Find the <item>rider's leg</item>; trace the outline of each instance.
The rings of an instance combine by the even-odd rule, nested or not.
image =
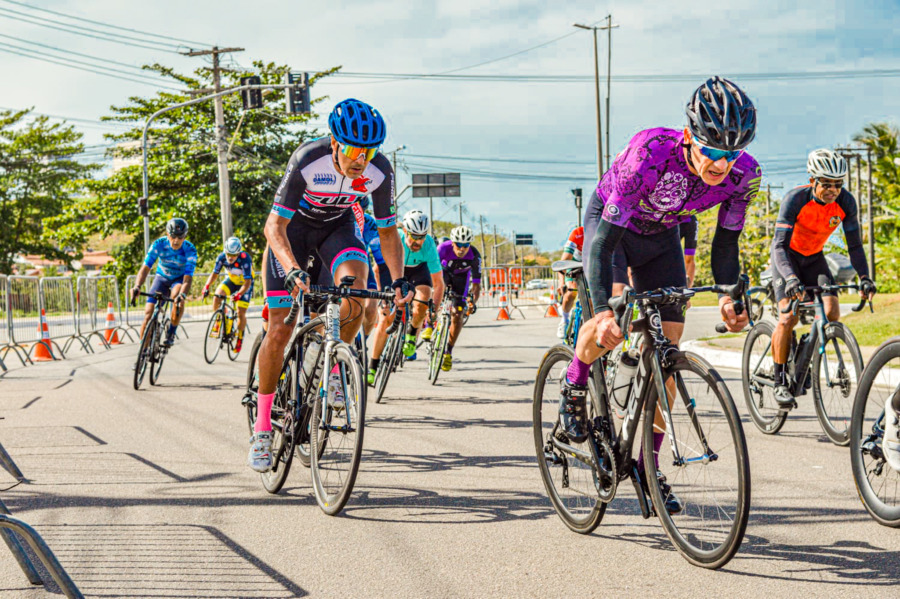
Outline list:
[[[782,311],[788,307],[790,303],[790,299],[784,298],[778,301],[779,319],[772,336],[772,356],[775,367],[778,372],[782,372],[788,360],[791,344],[792,332],[800,319],[792,313],[783,313]]]
[[[416,286],[415,298],[419,302],[414,302],[410,324],[411,324],[411,335],[424,323],[427,312],[427,302],[432,298],[432,287],[423,285]]]
[[[823,296],[823,302],[827,319],[832,322],[838,322],[840,319],[840,306],[838,296],[828,295],[830,296]]]
[[[386,344],[387,338],[387,330],[393,322],[395,313],[391,311],[389,307],[383,307],[379,314],[379,319],[372,337],[372,366],[377,370],[377,365]]]
[[[143,338],[144,331],[152,316],[156,301],[152,298],[148,298],[148,300],[145,305],[145,313],[144,318],[142,324],[140,328],[140,338]]]
[[[247,324],[247,320],[246,315],[248,306],[240,306],[245,302],[239,302],[237,310],[237,337],[242,339]]]
[[[455,345],[463,327],[461,313],[455,306],[451,318],[451,324],[449,334],[447,353],[452,353],[452,349]]]
[[[363,301],[357,298],[345,298],[341,303],[341,338],[344,342],[352,344],[363,321]],[[366,290],[367,262],[353,259],[347,259],[338,265],[334,270],[334,277],[335,285],[339,285],[342,278],[346,276],[354,276],[353,289]]]
[[[365,305],[363,328],[364,334],[367,338],[378,321],[378,309],[377,307],[379,300],[375,299],[367,299]]]

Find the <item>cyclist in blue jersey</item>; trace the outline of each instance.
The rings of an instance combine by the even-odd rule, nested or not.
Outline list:
[[[218,278],[219,274],[224,268],[226,272],[226,277],[216,291],[213,304],[214,311],[219,309],[222,300],[217,296],[222,295],[231,295],[237,309],[237,326],[235,352],[240,352],[244,333],[246,326],[246,313],[251,300],[254,278],[251,258],[248,252],[244,251],[240,239],[234,236],[225,241],[223,252],[219,255],[203,289],[202,295],[203,299],[209,295],[211,287]],[[217,320],[216,327],[220,326]]]
[[[637,293],[664,287],[684,287],[687,283],[678,223],[718,205],[718,225],[710,248],[712,276],[717,284],[736,284],[740,275],[739,240],[748,206],[758,194],[761,177],[760,165],[745,150],[756,134],[756,110],[750,98],[733,82],[714,76],[694,91],[685,108],[688,123],[684,129],[654,128],[637,133],[598,182],[596,200],[589,203],[585,212],[584,267],[596,316],[583,324],[579,332],[575,354],[561,389],[560,422],[568,437],[574,443],[583,443],[587,437],[585,400],[591,363],[624,340],[608,301],[613,283],[614,253],[621,247]],[[684,331],[684,312],[673,305],[660,306],[663,334],[676,345]],[[745,311],[737,316],[731,297],[719,298],[720,313],[728,331],[739,332],[749,322]],[[667,430],[658,410],[654,423],[654,462]],[[684,508],[678,499],[664,488],[667,512],[676,513]],[[670,392],[674,398],[674,381],[669,380]],[[638,468],[642,471],[643,456],[638,457]]]
[[[409,284],[402,276],[403,250],[396,224],[396,210],[394,202],[394,175],[390,161],[378,151],[386,136],[386,124],[380,113],[370,105],[355,99],[346,99],[336,105],[329,116],[328,122],[331,135],[302,144],[291,157],[274,199],[264,230],[269,247],[265,271],[266,302],[269,308],[269,327],[259,352],[259,382],[257,414],[248,460],[249,467],[261,473],[271,469],[271,410],[284,352],[293,328],[284,322],[295,298],[301,292],[309,291],[309,276],[304,270],[311,254],[316,253],[337,285],[346,276],[355,277],[353,288],[365,289],[369,264],[365,245],[356,232],[352,207],[364,196],[371,194],[374,213],[385,261],[394,278],[395,301],[402,306],[412,296]],[[359,299],[348,298],[341,302],[341,339],[352,344],[361,323],[363,310]],[[329,384],[339,395],[341,386],[338,370],[329,374]]]
[[[414,289],[416,302],[413,306],[409,326],[402,350],[408,360],[414,360],[416,356],[415,348],[418,329],[422,326],[428,311],[427,302],[433,297],[442,297],[444,288],[442,269],[434,239],[428,235],[429,217],[419,210],[413,210],[404,215],[403,221],[404,275]],[[368,378],[369,384],[374,384],[374,379],[387,338],[387,330],[394,318],[394,312],[383,312],[373,335],[373,349]]]
[[[153,266],[158,261],[155,277],[149,292],[168,294],[175,300],[171,316],[171,323],[163,344],[170,347],[174,342],[175,332],[183,314],[185,300],[190,288],[198,257],[196,249],[192,243],[186,240],[188,222],[181,218],[173,218],[166,224],[166,236],[158,239],[152,244],[137,275],[135,287],[131,291],[131,304],[136,302],[138,294]],[[145,315],[140,331],[141,338],[152,315],[156,299],[148,296],[146,304]]]

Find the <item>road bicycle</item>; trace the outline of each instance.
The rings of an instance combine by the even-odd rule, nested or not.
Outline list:
[[[374,386],[376,403],[381,403],[387,383],[391,375],[404,364],[406,358],[402,351],[409,325],[410,312],[409,303],[400,310],[387,330],[387,338],[375,376]]]
[[[793,312],[804,322],[812,322],[810,332],[802,334],[798,341],[796,331],[792,331],[791,347],[785,369],[791,395],[796,398],[805,395],[810,388],[817,417],[827,437],[836,445],[845,446],[849,443],[849,434],[854,388],[863,370],[863,360],[859,346],[850,329],[841,323],[827,320],[822,294],[847,289],[858,289],[858,285],[831,285],[823,275],[819,285],[804,288],[812,301],[792,300],[783,313]],[[774,398],[774,363],[771,352],[771,343],[776,323],[762,319],[754,324],[745,341],[742,358],[742,383],[745,400],[752,420],[756,427],[765,434],[777,434],[784,425],[791,407],[781,407]],[[867,300],[863,299],[853,310],[858,312],[863,309]]]
[[[204,357],[207,363],[212,364],[223,347],[231,361],[235,361],[240,353],[235,349],[238,340],[236,324],[236,308],[232,305],[230,296],[219,294],[214,295],[222,300],[218,309],[214,311],[210,318],[204,342]]]
[[[900,527],[900,472],[887,463],[883,446],[885,419],[888,410],[900,405],[897,398],[900,394],[900,335],[883,342],[870,359],[860,379],[854,401],[850,432],[850,448],[852,472],[859,497],[869,514],[880,524],[896,528]]]
[[[169,349],[163,345],[170,322],[170,318],[166,305],[175,301],[159,292],[153,294],[139,292],[139,296],[151,297],[156,299],[154,309],[142,336],[139,350],[134,370],[133,383],[134,389],[138,391],[149,366],[150,375],[149,379],[152,386],[156,384],[165,358]],[[133,307],[136,303],[136,297],[131,301]]]
[[[453,311],[463,312],[463,307],[455,305],[460,297],[448,285],[445,289],[441,303],[440,309],[433,320],[434,328],[430,342],[430,349],[426,353],[430,353],[428,377],[432,385],[436,384],[441,368],[444,355],[448,348]]]
[[[610,302],[622,331],[629,337],[632,330],[644,334],[632,384],[614,391],[627,394],[627,409],[618,429],[613,418],[604,356],[592,366],[588,387],[587,418],[588,437],[584,443],[571,443],[559,425],[559,396],[574,349],[561,343],[547,351],[537,372],[533,400],[533,428],[535,449],[544,486],[558,515],[571,530],[587,535],[599,525],[622,480],[631,479],[643,518],[656,514],[673,546],[691,563],[706,568],[718,568],[728,563],[740,547],[748,520],[751,492],[749,460],[743,429],[733,399],[718,372],[697,355],[677,349],[663,334],[659,307],[666,304],[684,305],[698,292],[726,293],[734,299],[736,312],[742,310],[747,281],[744,276],[737,285],[663,289],[639,294],[630,288]],[[643,470],[631,455],[642,414]],[[577,279],[586,320],[594,315],[583,279]],[[654,462],[653,432],[665,432],[667,440],[659,451],[659,469]],[[676,516],[664,509],[669,492],[677,494],[683,507]],[[554,270],[576,274],[581,268],[580,262],[555,263]],[[654,424],[659,411],[665,424],[664,430]],[[634,305],[638,306],[639,318],[634,319]]]
[[[275,394],[272,411],[273,439],[271,448],[273,468],[261,476],[264,487],[271,493],[277,493],[282,488],[290,469],[295,449],[303,463],[311,468],[312,482],[318,505],[326,514],[335,515],[343,509],[353,489],[361,457],[365,419],[366,387],[360,359],[353,346],[340,340],[340,306],[344,298],[393,300],[394,293],[358,290],[350,288],[356,278],[348,276],[343,278],[339,287],[311,286],[310,293],[299,296],[285,321],[289,325],[295,322],[306,297],[325,300],[323,314],[294,329],[286,350]]]

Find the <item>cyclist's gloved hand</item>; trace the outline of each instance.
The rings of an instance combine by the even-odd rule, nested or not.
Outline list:
[[[874,282],[868,276],[864,276],[860,278],[860,295],[866,298],[870,298],[877,293],[877,288]]]
[[[393,281],[391,287],[395,292],[397,296],[395,300],[400,305],[406,303],[412,299],[412,288],[409,282],[404,276]]]
[[[185,293],[181,291],[176,298],[177,302],[182,304],[186,301],[187,297]]]
[[[308,292],[308,286],[309,274],[298,268],[292,268],[287,274],[284,281],[284,289],[293,297],[295,288],[298,288],[304,292]]]
[[[130,305],[135,308],[137,301],[138,296],[139,298],[140,287],[136,286],[130,290]]]
[[[210,292],[209,289],[209,284],[208,284],[204,286],[202,293],[202,297],[203,299],[207,298]]]
[[[242,294],[238,292],[239,293],[235,293],[232,298],[233,302],[236,304],[239,302],[242,295]]]
[[[797,276],[792,275],[785,278],[785,286],[784,293],[786,298],[791,299],[795,298],[799,299],[802,297],[803,287]]]

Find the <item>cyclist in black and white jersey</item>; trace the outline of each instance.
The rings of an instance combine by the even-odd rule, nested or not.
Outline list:
[[[396,278],[392,283],[397,303],[402,305],[411,298],[410,286],[402,276],[403,251],[396,225],[396,210],[393,197],[394,175],[390,161],[377,152],[386,135],[386,125],[378,111],[360,100],[348,99],[337,104],[328,119],[331,135],[301,145],[290,158],[264,229],[269,248],[265,263],[266,303],[269,309],[269,328],[259,352],[259,375],[258,414],[247,463],[256,471],[265,472],[271,468],[271,409],[284,350],[291,333],[291,326],[284,323],[294,299],[302,291],[309,291],[309,278],[302,268],[315,251],[337,285],[344,276],[355,276],[353,288],[366,289],[368,262],[366,247],[357,231],[363,229],[363,213],[358,203],[365,195],[371,195],[383,255],[388,268]],[[341,339],[351,344],[362,321],[363,308],[359,300],[348,298],[341,305]],[[332,372],[328,384],[339,388],[338,373]]]

